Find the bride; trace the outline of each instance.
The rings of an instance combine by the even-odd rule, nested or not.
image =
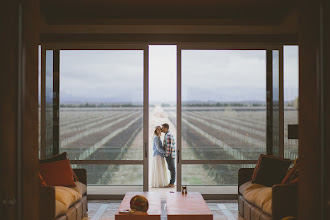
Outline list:
[[[161,130],[160,126],[156,126],[154,133],[153,142],[153,157],[151,171],[152,169],[151,182],[151,186],[154,187],[166,187],[168,184],[167,175],[167,171],[165,165],[164,154],[166,153],[162,145],[162,142],[160,137],[161,135]]]

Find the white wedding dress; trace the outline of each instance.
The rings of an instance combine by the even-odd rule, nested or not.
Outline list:
[[[151,186],[157,188],[164,187],[168,185],[167,172],[167,168],[165,164],[165,161],[163,156],[165,152],[163,148],[162,147],[162,142],[159,136],[154,136],[153,141],[153,150],[154,152],[152,160],[151,169]]]
[[[158,155],[157,155],[152,158],[152,162],[151,173],[152,171],[151,186],[154,187],[159,188],[164,187],[168,185],[167,172],[167,171],[164,158],[162,156]]]

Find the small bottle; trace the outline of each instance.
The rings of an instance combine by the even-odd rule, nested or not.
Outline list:
[[[182,194],[187,194],[187,187],[186,186],[182,186]]]

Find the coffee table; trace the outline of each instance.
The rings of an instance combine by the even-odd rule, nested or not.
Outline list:
[[[161,218],[161,194],[157,192],[127,192],[118,210],[117,214],[115,214],[115,219],[118,220],[160,220]],[[149,207],[148,211],[146,213],[133,215],[135,214],[120,214],[119,211],[130,209],[130,202],[131,198],[136,195],[140,195],[144,196],[148,199]]]
[[[187,194],[183,194],[180,192],[168,192],[166,195],[167,217],[168,220],[213,220],[213,214],[207,206],[203,198],[200,193],[196,192],[188,192]]]

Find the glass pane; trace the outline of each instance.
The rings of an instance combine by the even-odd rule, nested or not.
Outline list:
[[[182,50],[182,159],[189,160],[206,160],[210,159],[215,160],[236,160],[257,159],[261,153],[266,153],[266,53],[263,49],[259,51],[243,50]]]
[[[72,168],[82,168],[86,169],[87,173],[87,184],[106,185],[143,185],[143,165],[111,165],[105,164],[107,165],[101,164],[103,165],[91,164],[86,165],[84,164],[80,164],[78,165],[72,164]]]
[[[284,90],[284,153],[285,158],[296,159],[298,156],[298,139],[288,139],[288,125],[298,124],[298,113],[299,107],[298,109],[299,89],[299,46],[284,46]]]
[[[278,50],[274,50],[272,51],[273,57],[273,155],[279,156],[279,52]]]
[[[143,50],[109,50],[105,51],[99,50],[82,50],[74,51],[66,50],[61,52],[60,63],[61,80],[60,87],[60,152],[67,151],[70,159],[89,160],[142,160],[143,144]]]
[[[182,185],[211,185],[209,186],[216,185],[237,185],[238,181],[238,170],[241,168],[254,168],[256,164],[188,164],[182,164]]]
[[[38,48],[38,158],[41,158],[41,45],[39,45]]]
[[[46,77],[45,81],[46,85],[45,90],[45,121],[46,122],[45,135],[46,144],[45,149],[45,157],[49,157],[53,155],[53,113],[54,109],[53,96],[53,51],[51,50],[46,50]]]
[[[150,45],[149,48],[149,181],[151,186],[153,157],[154,153],[153,144],[154,131],[156,126],[160,126],[165,123],[169,124],[169,128],[175,138],[177,137],[176,116],[176,101],[177,96],[176,92],[177,82],[176,83],[177,75],[177,61],[176,57],[177,49],[176,45]],[[150,187],[148,191],[153,191],[158,189]],[[161,140],[164,140],[164,132],[161,135]],[[168,173],[168,177],[170,177],[170,173]]]

